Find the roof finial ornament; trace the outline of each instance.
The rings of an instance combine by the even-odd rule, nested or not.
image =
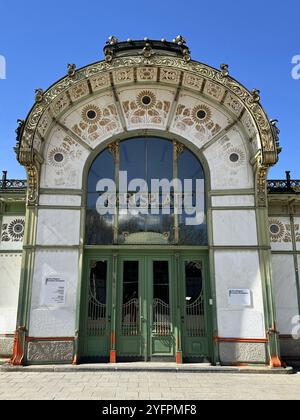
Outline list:
[[[177,45],[182,45],[186,44],[186,40],[182,35],[178,35],[174,40],[173,38],[173,42],[179,44]]]
[[[143,49],[143,54],[145,58],[150,58],[154,53],[150,43],[148,42],[146,42],[145,47]]]
[[[109,37],[107,43],[107,44],[112,45],[116,45],[119,41],[117,37],[112,35],[112,36]]]
[[[270,122],[272,126],[277,128],[280,133],[279,127],[278,129],[277,124],[279,121],[278,119],[277,119],[271,119]]]
[[[38,103],[42,102],[44,98],[44,93],[43,89],[39,88],[37,89],[35,89],[35,101]]]
[[[188,48],[185,48],[182,53],[183,53],[183,57],[184,61],[188,63],[189,62],[191,61],[191,57],[190,52]]]
[[[229,65],[227,64],[221,64],[220,66],[222,77],[227,77],[229,74]]]
[[[254,89],[251,91],[252,97],[252,101],[255,102],[259,102],[260,100],[260,90],[256,89]]]
[[[113,57],[113,50],[108,47],[104,49],[105,59],[106,62],[108,63],[112,61]]]
[[[14,150],[16,154],[17,154],[20,147],[21,138],[22,136],[25,124],[25,120],[18,119],[17,122],[18,125],[16,131],[15,129],[16,137],[16,147],[14,147]]]
[[[76,71],[76,65],[74,64],[68,64],[67,66],[68,72],[67,70],[68,77],[73,77],[75,75]]]
[[[275,138],[277,152],[278,154],[281,153],[282,149],[280,145],[280,142],[279,138],[280,130],[277,125],[278,121],[277,119],[271,119],[270,122],[273,132],[273,134]]]

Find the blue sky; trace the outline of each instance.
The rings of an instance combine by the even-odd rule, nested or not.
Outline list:
[[[120,40],[133,39],[151,38],[172,40],[179,33],[186,37],[194,59],[216,67],[224,62],[230,65],[231,75],[250,89],[255,88],[261,89],[262,103],[270,118],[278,118],[281,131],[281,144],[283,148],[279,163],[270,172],[269,178],[283,178],[286,170],[292,170],[292,177],[300,179],[299,149],[300,135],[300,80],[294,80],[291,76],[293,56],[300,55],[300,0],[289,0],[282,2],[271,0],[251,0],[246,1],[230,0],[216,0],[209,2],[201,0],[171,1],[115,0],[110,3],[98,0],[54,0],[45,2],[34,0],[3,1],[0,10],[0,55],[5,57],[7,65],[7,79],[0,81],[0,170],[8,169],[10,178],[25,176],[24,170],[16,162],[14,153],[16,120],[25,118],[33,103],[35,87],[46,88],[65,74],[67,63],[75,63],[80,67],[103,58],[102,49],[109,35],[116,35]]]

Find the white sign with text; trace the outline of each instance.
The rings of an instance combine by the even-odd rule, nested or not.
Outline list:
[[[65,305],[65,280],[59,277],[53,277],[55,276],[51,277],[47,277],[45,280],[44,286],[43,301],[43,305],[47,306],[51,306],[53,307]]]
[[[251,291],[248,289],[229,289],[228,292],[228,302],[230,306],[251,306]]]

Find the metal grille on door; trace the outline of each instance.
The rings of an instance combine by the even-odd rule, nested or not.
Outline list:
[[[127,302],[128,303],[123,304],[122,317],[122,335],[127,336],[135,336],[139,335],[139,303],[137,298],[134,298]]]
[[[160,299],[157,298],[153,300],[153,332],[155,335],[162,336],[168,336],[171,334],[170,311],[170,305],[165,303],[165,302]]]
[[[101,336],[105,335],[106,331],[106,288],[107,266],[107,261],[99,261],[91,267],[90,278],[89,296],[88,309],[88,313],[87,330],[88,336]]]

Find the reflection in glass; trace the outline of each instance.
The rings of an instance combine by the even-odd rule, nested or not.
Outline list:
[[[153,324],[152,328],[155,335],[162,336],[166,336],[170,335],[171,331],[170,313],[169,294],[169,265],[168,261],[153,261]]]
[[[124,244],[160,244],[165,245],[178,243],[182,245],[207,245],[207,233],[203,181],[200,187],[196,185],[196,179],[204,180],[204,172],[201,164],[194,154],[185,149],[182,153],[179,153],[177,162],[173,162],[173,142],[165,139],[148,137],[131,139],[120,142],[119,153],[119,159],[114,160],[113,156],[107,148],[97,156],[90,169],[88,181],[88,188],[86,222],[86,245],[107,245],[115,243]],[[145,195],[143,201],[147,203],[143,208],[143,214],[138,212],[132,215],[129,210],[126,214],[120,208],[117,215],[107,215],[101,216],[96,209],[96,204],[99,198],[105,191],[97,191],[97,184],[99,180],[106,178],[114,180],[118,170],[127,172],[128,178],[127,183],[136,178],[145,180],[148,184],[149,190],[149,195]],[[191,206],[195,206],[197,193],[203,203],[203,214],[199,215],[200,225],[186,225],[186,218],[190,216],[183,207],[184,201],[180,206],[182,214],[174,215],[174,191],[167,195],[161,189],[159,197],[151,193],[151,183],[152,179],[172,181],[175,175],[183,182],[187,179],[192,179]],[[182,197],[182,193],[178,191],[176,197]],[[164,214],[170,206],[170,214]],[[139,192],[131,191],[131,194]]]
[[[119,243],[142,243],[149,244],[155,241],[154,243],[160,243],[165,244],[173,241],[173,230],[172,228],[174,215],[142,215],[140,214],[135,216],[131,215],[119,215]]]
[[[113,235],[114,215],[106,215],[100,216],[96,209],[87,209],[86,216],[86,243],[89,245],[97,245],[101,244],[104,245],[108,245],[113,243]]]
[[[115,170],[114,165],[114,161],[112,155],[107,148],[97,156],[92,165],[89,172],[88,179],[88,193],[94,193],[98,190],[96,188],[98,181],[105,178],[114,180],[114,174]]]
[[[150,192],[151,190],[151,179],[161,179],[165,178],[169,180],[173,180],[173,164],[172,160],[173,154],[173,146],[171,141],[155,138],[138,138],[123,141],[120,146],[120,171],[128,171],[128,183],[133,179],[139,178],[145,180],[148,184]]]
[[[205,246],[208,242],[207,233],[206,216],[203,223],[199,225],[195,225],[191,226],[187,224],[187,218],[191,218],[190,214],[186,214],[185,209],[179,217],[179,240],[180,244],[191,245]],[[202,214],[200,217],[202,218]],[[191,216],[194,217],[196,216]]]
[[[186,293],[186,331],[188,336],[192,337],[205,336],[206,334],[205,322],[204,313],[204,295],[202,273],[202,261],[190,261],[185,263],[185,271]]]
[[[123,268],[123,293],[122,316],[122,335],[127,336],[135,336],[139,334],[139,261],[124,261]]]
[[[204,180],[204,172],[201,164],[194,154],[188,150],[186,150],[179,156],[178,167],[178,176],[182,183],[187,179],[193,180],[191,192],[192,196],[190,200],[193,207],[196,205],[196,195],[199,200],[203,200],[202,205],[204,213],[201,212],[197,214],[196,209],[190,208],[182,208],[182,214],[179,215],[179,243],[186,245],[195,245],[202,246],[207,245],[208,241],[207,234],[205,207],[205,197],[203,183],[199,183],[198,188],[202,188],[198,190],[197,189],[196,179],[200,180]],[[187,218],[191,220],[191,217],[196,219],[198,224],[190,225],[187,222]]]
[[[99,336],[105,334],[106,326],[106,304],[107,270],[107,261],[99,261],[91,268],[90,275],[89,300],[88,309],[88,324],[87,328],[88,336]]]

